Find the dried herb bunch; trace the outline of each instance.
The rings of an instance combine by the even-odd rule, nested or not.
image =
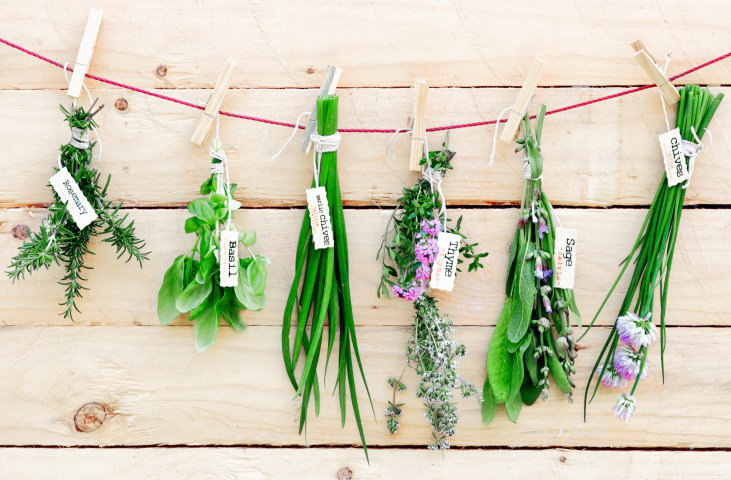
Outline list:
[[[498,405],[504,404],[510,421],[516,422],[523,403],[531,406],[540,395],[545,401],[549,392],[549,374],[553,377],[559,389],[571,400],[574,384],[569,378],[575,372],[573,364],[576,352],[570,319],[570,313],[581,323],[572,289],[554,288],[551,282],[555,269],[553,256],[555,236],[553,209],[542,187],[543,158],[540,152],[541,135],[546,106],[541,104],[537,117],[535,132],[531,127],[528,115],[523,118],[523,138],[518,139],[517,152],[525,151],[526,177],[519,219],[509,256],[506,289],[507,298],[490,342],[487,360],[487,376],[483,392],[483,422],[487,424],[494,418]]]
[[[77,300],[87,288],[82,284],[86,279],[82,274],[84,270],[92,269],[85,264],[85,255],[94,253],[90,250],[90,239],[97,235],[106,235],[103,241],[112,244],[118,253],[118,258],[126,256],[126,262],[134,258],[142,267],[142,261],[148,259],[144,241],[136,236],[134,222],[127,220],[128,214],[121,214],[121,203],[115,206],[106,197],[111,175],[107,176],[106,182],[101,186],[99,172],[91,166],[93,148],[96,143],[88,140],[88,131],[97,126],[93,117],[100,111],[103,105],[93,112],[95,101],[87,111],[82,107],[75,107],[70,110],[60,107],[72,132],[72,141],[60,147],[59,167],[54,167],[56,172],[66,168],[98,216],[95,220],[80,230],[63,202],[52,187],[54,199],[37,233],[28,232],[29,238],[20,248],[19,253],[12,260],[7,274],[13,281],[24,278],[43,267],[48,268],[53,264],[63,265],[65,273],[60,283],[65,286],[65,300],[60,305],[64,306],[63,318],[72,318],[75,311],[80,313]]]
[[[437,237],[443,226],[440,214],[442,203],[438,190],[433,187],[434,178],[441,179],[451,167],[451,161],[455,154],[449,150],[446,140],[440,151],[432,152],[420,161],[426,174],[414,186],[406,188],[388,223],[378,255],[382,262],[382,275],[377,294],[391,294],[413,302],[415,312],[413,333],[407,344],[407,363],[421,378],[416,394],[424,403],[426,417],[432,428],[433,441],[429,445],[430,449],[449,449],[449,437],[454,435],[458,421],[457,406],[453,399],[453,390],[459,390],[463,397],[480,397],[480,392],[474,385],[466,381],[457,373],[458,359],[465,355],[465,347],[454,340],[452,323],[449,317],[440,312],[433,297],[427,293],[433,263],[438,255]],[[396,403],[396,392],[407,389],[401,378],[392,377],[388,381],[394,391],[386,411],[388,431],[395,434],[399,427],[398,418],[401,414],[403,403]],[[484,266],[480,262],[488,253],[475,253],[476,243],[468,243],[460,232],[462,221],[462,216],[449,231],[462,237],[459,254],[470,262],[467,270],[474,271]],[[461,257],[457,263],[464,263]]]
[[[666,345],[665,318],[667,310],[669,279],[687,186],[687,181],[668,187],[668,181],[663,177],[635,242],[628,256],[620,263],[623,267],[589,326],[591,328],[628,267],[633,263],[634,271],[617,318],[589,376],[584,398],[584,415],[600,384],[612,388],[625,389],[630,381],[632,386],[629,392],[619,395],[614,409],[615,415],[626,421],[632,418],[637,407],[637,402],[634,396],[640,379],[645,379],[649,372],[648,351],[650,346],[656,339],[657,326],[652,321],[659,322],[661,372],[664,383],[664,353]],[[698,145],[723,98],[723,94],[713,95],[708,88],[703,89],[695,85],[688,85],[680,89],[680,99],[677,112],[676,125],[683,141]],[[683,153],[678,160],[692,171],[692,163],[683,145]],[[660,294],[659,299],[660,315],[655,317],[656,293]]]
[[[284,311],[282,333],[282,351],[287,374],[301,402],[299,429],[300,434],[306,428],[309,400],[314,399],[315,414],[319,415],[320,397],[317,369],[321,348],[327,347],[327,357],[324,374],[326,375],[329,362],[337,337],[339,344],[337,350],[337,379],[335,384],[339,397],[342,424],[344,427],[346,415],[346,398],[349,393],[354,416],[366,456],[368,455],[356,391],[356,365],[370,398],[357,343],[349,280],[349,263],[346,230],[338,175],[336,150],[321,153],[319,185],[325,188],[329,206],[334,246],[330,248],[315,249],[308,210],[304,215],[296,251],[295,274]],[[318,135],[331,136],[337,133],[338,96],[318,96],[317,103]],[[298,380],[295,370],[302,352],[305,357],[304,367]],[[325,323],[328,327],[327,344],[322,343]],[[294,341],[290,341],[293,319],[296,326]]]
[[[188,320],[194,322],[194,345],[199,354],[212,346],[216,339],[221,317],[238,333],[247,329],[240,315],[240,310],[260,311],[264,306],[268,259],[261,255],[253,253],[251,249],[256,241],[256,231],[247,232],[238,227],[238,244],[245,247],[249,255],[239,259],[237,284],[233,286],[220,286],[220,259],[226,256],[226,248],[221,246],[221,232],[229,223],[233,225],[233,213],[240,208],[240,203],[233,198],[238,184],[227,184],[221,168],[214,168],[223,162],[214,156],[211,160],[212,173],[201,185],[200,194],[208,197],[193,200],[187,207],[191,216],[185,220],[185,233],[195,233],[196,239],[192,248],[187,254],[177,256],[166,273],[158,294],[157,312],[161,324],[166,325],[181,314],[190,312]],[[223,156],[221,140],[215,139],[211,150],[218,156]]]

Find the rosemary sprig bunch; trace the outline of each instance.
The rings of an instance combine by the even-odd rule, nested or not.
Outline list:
[[[349,392],[354,416],[367,459],[367,448],[357,399],[355,369],[356,363],[370,400],[370,393],[368,389],[358,348],[349,281],[349,264],[347,238],[338,176],[336,152],[325,152],[321,155],[319,186],[325,187],[330,211],[334,241],[334,248],[314,249],[309,213],[305,212],[298,241],[295,264],[295,274],[284,312],[282,332],[282,350],[286,372],[301,401],[299,432],[305,430],[310,399],[314,399],[315,415],[319,414],[319,385],[317,371],[321,348],[327,347],[326,373],[336,338],[339,342],[337,356],[337,378],[335,387],[338,391],[342,423],[344,427],[346,414],[346,398]],[[318,96],[317,103],[318,135],[331,136],[337,132],[337,122],[338,96]],[[294,371],[303,351],[305,358],[304,367],[298,380]],[[328,326],[327,345],[323,345],[323,336],[326,320]],[[296,325],[294,340],[290,341],[293,318]],[[311,325],[308,332],[308,321],[311,317]]]
[[[587,407],[596,394],[600,383],[608,387],[624,389],[629,382],[633,383],[630,392],[619,396],[613,413],[625,420],[631,419],[636,409],[637,403],[634,395],[640,379],[647,377],[649,366],[648,357],[648,347],[656,340],[655,311],[656,294],[659,290],[660,357],[662,377],[664,383],[664,353],[666,345],[665,320],[667,309],[669,279],[686,191],[682,182],[669,188],[667,180],[663,177],[635,242],[628,256],[620,263],[623,267],[589,326],[591,328],[630,264],[636,265],[617,318],[590,374],[584,398],[584,415],[585,419]],[[702,89],[696,85],[681,87],[676,122],[683,140],[694,142],[702,138],[724,95],[713,95],[708,88]],[[686,156],[686,166],[690,166]]]
[[[107,176],[106,182],[101,186],[99,172],[91,166],[93,148],[96,142],[89,142],[87,149],[75,146],[71,143],[60,146],[59,167],[53,167],[56,172],[66,168],[98,216],[93,222],[80,230],[67,210],[67,206],[51,187],[54,199],[37,233],[28,232],[29,238],[20,248],[18,255],[12,258],[7,274],[13,281],[24,278],[43,267],[48,268],[53,264],[63,265],[65,276],[58,282],[65,286],[65,300],[60,305],[64,306],[63,317],[72,319],[75,311],[81,313],[76,303],[86,288],[82,283],[87,279],[82,275],[84,270],[92,269],[85,264],[85,255],[92,254],[89,244],[91,238],[97,235],[107,235],[103,240],[113,245],[120,258],[126,255],[126,262],[134,258],[142,267],[142,261],[148,259],[144,241],[136,236],[134,221],[127,221],[128,215],[120,213],[121,203],[115,206],[106,197],[112,175]],[[100,111],[103,105],[93,112],[95,101],[87,111],[82,106],[70,109],[60,107],[69,126],[77,137],[86,137],[88,131],[98,126],[93,117]]]
[[[541,136],[546,107],[541,104],[536,122],[536,130],[532,130],[528,114],[523,119],[523,137],[519,139],[516,152],[525,151],[527,165],[525,186],[521,203],[521,214],[510,250],[506,286],[507,298],[490,342],[487,360],[487,374],[483,394],[483,421],[486,425],[494,418],[498,405],[504,404],[510,421],[516,422],[523,403],[531,406],[540,395],[545,401],[549,392],[549,374],[553,377],[560,390],[571,400],[573,384],[569,376],[575,372],[573,364],[576,354],[570,319],[570,312],[581,322],[572,289],[553,288],[551,281],[555,269],[553,256],[555,236],[553,210],[542,187],[543,158],[540,152]]]
[[[480,397],[480,392],[474,385],[464,380],[457,372],[458,359],[465,355],[465,346],[455,343],[451,319],[439,311],[434,298],[427,294],[432,267],[438,252],[437,237],[443,226],[439,215],[442,200],[427,178],[422,178],[413,186],[405,189],[388,223],[378,255],[382,262],[382,274],[377,294],[389,296],[390,293],[413,302],[415,311],[413,332],[407,344],[407,365],[413,368],[421,378],[416,395],[424,402],[426,419],[431,424],[433,440],[429,445],[430,449],[449,449],[449,438],[454,435],[458,421],[457,406],[453,399],[453,390],[459,390],[463,397]],[[445,175],[455,154],[449,150],[445,140],[440,151],[432,152],[421,160],[421,164],[441,178]],[[403,403],[396,403],[396,392],[406,388],[401,379],[389,378],[395,396],[386,409],[387,427],[390,433],[396,433]],[[488,254],[475,252],[476,243],[461,241],[459,254],[470,261],[468,272],[484,267],[480,261]],[[460,232],[462,220],[462,216],[448,232],[467,238]],[[464,262],[460,257],[458,264]]]
[[[233,198],[237,184],[226,184],[222,173],[212,173],[201,186],[200,194],[208,197],[194,200],[187,206],[191,216],[185,220],[185,233],[195,233],[197,239],[189,253],[178,256],[166,272],[158,294],[157,312],[161,324],[166,325],[181,314],[190,312],[188,320],[194,322],[194,345],[199,354],[212,346],[216,339],[221,317],[237,332],[245,331],[246,325],[241,319],[240,310],[260,311],[264,306],[268,259],[252,252],[251,247],[256,243],[256,231],[238,233],[239,245],[246,247],[249,257],[239,258],[238,283],[232,287],[220,286],[220,261],[226,254],[220,243],[220,234],[234,212],[240,208],[240,203]],[[220,139],[214,139],[213,151],[223,151]],[[212,158],[211,163],[215,165],[221,163],[220,159]]]

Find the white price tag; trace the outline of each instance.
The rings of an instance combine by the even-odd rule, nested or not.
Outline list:
[[[238,232],[229,230],[222,230],[220,237],[220,281],[219,285],[223,287],[234,287],[238,285],[238,270],[239,266],[238,245]]]
[[[554,265],[553,282],[554,288],[569,289],[573,289],[574,285],[576,261],[576,249],[578,233],[577,230],[561,227],[557,227],[555,231],[554,260]]]
[[[334,247],[334,242],[328,203],[325,187],[316,187],[318,188],[306,189],[306,195],[309,215],[315,249],[322,249]]]
[[[461,237],[456,234],[444,232],[440,232],[437,239],[438,247],[438,252],[437,257],[432,266],[432,270],[430,282],[430,287],[436,289],[452,291],[457,272],[458,259]]]
[[[77,183],[65,167],[64,167],[50,178],[50,182],[56,192],[62,201],[67,205],[67,209],[80,230],[82,230],[91,223],[98,218],[98,216],[79,187]]]
[[[674,129],[664,133],[659,136],[660,146],[663,158],[668,184],[671,187],[690,178],[682,148],[682,140],[679,128]]]

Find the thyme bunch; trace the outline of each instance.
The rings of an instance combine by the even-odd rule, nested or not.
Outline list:
[[[82,283],[86,281],[83,272],[90,269],[85,263],[85,256],[92,253],[89,243],[92,237],[99,235],[107,236],[102,241],[112,244],[117,253],[117,259],[126,256],[125,261],[136,260],[142,267],[142,261],[148,259],[144,241],[136,235],[134,221],[128,221],[128,214],[121,214],[121,203],[115,206],[106,197],[111,178],[109,174],[104,184],[100,184],[101,174],[91,166],[93,148],[97,142],[89,142],[87,149],[78,147],[71,143],[60,146],[59,167],[53,167],[57,173],[62,167],[67,169],[98,216],[95,220],[83,229],[79,229],[68,211],[67,207],[52,187],[53,199],[37,233],[28,232],[29,238],[19,249],[19,254],[12,258],[7,274],[13,282],[42,268],[48,269],[52,264],[63,265],[65,276],[58,282],[65,286],[65,299],[60,305],[64,306],[63,317],[73,319],[73,314],[80,311],[77,305],[77,300],[87,288]],[[82,107],[75,107],[70,110],[60,107],[70,128],[75,135],[85,137],[88,131],[98,126],[93,118],[104,106],[93,111],[96,100],[87,111]]]
[[[574,385],[570,378],[575,371],[573,364],[577,354],[570,319],[572,313],[580,323],[580,318],[572,289],[554,288],[551,282],[555,268],[553,255],[555,239],[553,210],[542,187],[543,158],[540,152],[540,142],[546,106],[541,104],[537,117],[535,132],[531,127],[528,114],[523,119],[523,137],[518,140],[516,152],[525,151],[526,160],[526,178],[521,204],[521,213],[510,250],[506,286],[507,298],[490,341],[486,365],[487,375],[483,391],[483,421],[486,425],[494,418],[498,405],[504,404],[510,421],[516,422],[523,403],[531,406],[540,395],[543,400],[549,398],[549,373],[570,402]]]
[[[480,397],[480,392],[474,385],[464,380],[457,372],[458,360],[466,354],[465,347],[454,340],[452,320],[437,309],[436,300],[427,293],[432,265],[438,252],[437,237],[443,226],[439,214],[442,206],[440,195],[426,178],[422,178],[414,186],[405,189],[389,221],[377,256],[382,261],[382,272],[377,294],[389,297],[391,293],[414,303],[414,327],[406,348],[407,366],[413,368],[421,378],[416,394],[424,403],[425,416],[431,427],[433,440],[429,445],[430,449],[449,449],[449,438],[455,434],[458,417],[457,406],[453,398],[454,390],[459,390],[463,397]],[[431,168],[441,179],[451,167],[451,161],[455,156],[445,140],[440,151],[431,152],[420,161],[424,169]],[[469,243],[461,232],[462,216],[448,231],[461,236],[460,255],[469,261],[468,272],[483,268],[481,261],[488,254],[475,252],[478,243]],[[407,389],[400,379],[392,377],[388,380],[394,391],[393,400],[389,402],[386,412],[388,431],[393,434],[398,430],[398,418],[401,414],[403,403],[396,403],[396,392]],[[457,264],[464,263],[460,257]]]

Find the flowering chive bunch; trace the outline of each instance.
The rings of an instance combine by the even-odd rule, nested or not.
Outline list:
[[[591,327],[630,264],[635,264],[634,272],[618,316],[589,377],[584,399],[584,415],[600,384],[613,388],[626,388],[631,380],[633,384],[629,394],[625,393],[618,397],[614,412],[620,419],[629,420],[634,414],[637,406],[634,394],[640,380],[646,378],[649,368],[647,357],[649,347],[657,338],[658,329],[652,322],[657,286],[660,294],[660,313],[659,330],[661,370],[664,382],[665,319],[668,296],[669,277],[687,185],[680,184],[669,187],[667,181],[663,178],[635,243],[628,257],[623,261],[624,265],[589,327]],[[676,124],[683,140],[696,143],[701,140],[724,95],[712,95],[708,88],[702,89],[695,85],[681,87]],[[686,166],[692,167],[690,159],[685,157]],[[589,393],[593,380],[595,384],[590,398]]]
[[[487,360],[487,374],[483,394],[483,422],[487,424],[494,418],[498,405],[504,404],[509,418],[515,422],[524,403],[531,406],[539,397],[547,399],[549,391],[549,374],[553,377],[558,387],[570,400],[574,385],[570,378],[575,371],[573,364],[576,357],[576,343],[572,334],[570,314],[580,320],[572,290],[554,288],[552,284],[555,231],[551,214],[552,208],[542,188],[543,160],[540,151],[540,141],[545,109],[543,104],[538,113],[536,131],[532,130],[528,116],[523,119],[524,137],[518,140],[517,152],[525,150],[527,175],[521,206],[521,213],[511,247],[506,292],[507,298],[490,342]]]
[[[441,204],[439,194],[433,190],[428,180],[422,178],[417,184],[404,190],[404,194],[390,220],[378,255],[382,258],[382,277],[378,292],[387,296],[391,293],[414,303],[415,313],[413,334],[407,345],[407,363],[422,377],[416,395],[424,401],[426,417],[432,428],[433,441],[428,447],[432,449],[449,449],[449,438],[455,433],[458,416],[457,406],[453,399],[453,390],[459,390],[463,397],[480,397],[480,393],[474,385],[463,380],[457,373],[458,358],[465,355],[465,347],[454,342],[452,321],[439,312],[436,300],[427,294],[433,264],[438,254],[437,238],[443,226],[438,214]],[[396,393],[406,388],[399,378],[391,377],[389,383],[393,389],[393,397],[386,410],[388,432],[397,433],[403,403],[396,403]],[[442,177],[449,168],[454,153],[449,151],[445,142],[441,151],[430,152],[427,167]],[[459,254],[470,261],[469,272],[482,267],[481,260],[487,253],[474,253],[476,245],[462,241]],[[460,235],[461,216],[450,232]],[[427,165],[426,157],[421,164]]]

